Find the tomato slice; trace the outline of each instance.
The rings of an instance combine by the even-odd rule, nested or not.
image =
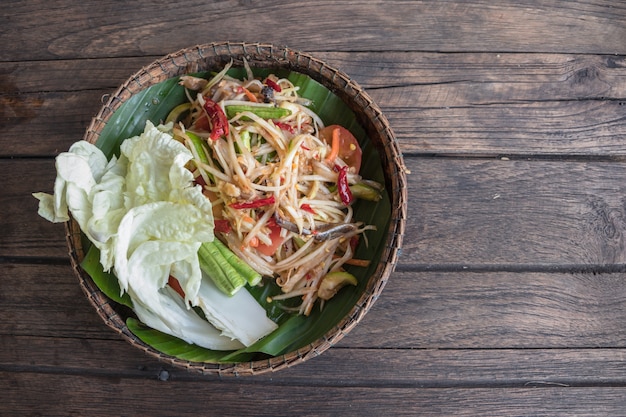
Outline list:
[[[333,129],[339,129],[339,145],[338,156],[349,166],[354,168],[356,173],[358,173],[360,169],[362,157],[362,151],[356,139],[349,130],[339,125],[328,125],[320,131],[320,138],[329,144],[332,144]]]
[[[267,256],[273,256],[276,252],[279,246],[283,243],[284,239],[281,235],[281,227],[275,223],[267,223],[267,226],[270,230],[270,236],[271,242],[270,246],[260,241],[256,249],[260,253]]]

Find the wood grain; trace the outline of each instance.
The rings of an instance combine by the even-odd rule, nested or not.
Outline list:
[[[100,318],[83,293],[69,265],[62,266],[50,265],[29,265],[1,263],[0,268],[3,276],[19,277],[21,285],[13,288],[6,286],[0,287],[1,302],[0,307],[0,316],[3,320],[0,324],[0,335],[32,335],[37,334],[44,337],[58,336],[88,338],[118,338],[117,334],[108,328]]]
[[[280,372],[248,378],[226,377],[221,380],[228,384],[303,385],[309,384],[319,389],[336,387],[477,388],[516,387],[520,388],[609,386],[623,379],[623,359],[625,351],[619,348],[557,349],[378,349],[343,347],[343,342],[318,357]],[[5,336],[0,339],[0,371],[74,375],[78,374],[100,377],[120,376],[141,380],[167,379],[171,381],[196,381],[215,382],[219,377],[188,372],[168,365],[153,359],[124,341],[80,337]],[[336,377],[329,378],[327,369],[332,369]]]
[[[349,336],[348,346],[371,347],[372,340],[378,341],[376,347],[431,348],[478,348],[488,346],[495,348],[575,348],[612,347],[624,346],[626,342],[622,329],[626,315],[621,307],[626,300],[626,289],[622,274],[599,274],[500,272],[467,273],[459,272],[398,272],[393,275],[384,292],[367,316]]]
[[[408,210],[410,220],[407,226],[407,235],[415,237],[404,244],[401,264],[423,265],[455,265],[471,267],[476,264],[498,266],[516,265],[519,269],[548,266],[623,264],[625,259],[623,230],[626,165],[616,162],[576,162],[533,160],[507,160],[427,159],[408,159],[411,171],[409,189],[413,199]]]
[[[392,88],[408,90],[404,102],[421,104],[429,103],[423,107],[434,107],[438,102],[441,107],[468,104],[486,104],[496,102],[542,101],[549,97],[555,100],[574,100],[588,98],[624,98],[624,55],[609,55],[553,53],[512,53],[496,50],[492,52],[461,52],[453,54],[405,51],[399,52],[317,52],[317,56],[344,70],[369,90]],[[397,108],[401,100],[391,103]],[[413,100],[405,100],[413,95]]]
[[[618,54],[626,52],[623,41],[626,37],[626,9],[613,1],[555,3],[531,1],[471,2],[414,2],[398,1],[388,2],[352,1],[296,2],[276,1],[269,4],[251,1],[200,2],[192,0],[170,3],[161,1],[157,3],[138,2],[124,3],[124,14],[114,13],[120,4],[113,0],[81,4],[66,0],[55,2],[55,6],[47,10],[46,19],[36,20],[29,17],[40,11],[38,2],[23,2],[12,0],[6,6],[12,13],[3,18],[2,26],[12,28],[0,33],[0,42],[5,45],[3,61],[160,55],[200,43],[225,40],[267,41],[310,51],[360,51],[365,50],[388,51],[499,51]],[[278,30],[286,22],[298,22],[297,35],[287,30]],[[189,16],[194,16],[194,24],[189,24]]]
[[[133,378],[115,377],[95,377],[79,375],[59,375],[1,372],[0,387],[6,397],[2,409],[11,415],[75,415],[106,416],[121,414],[125,416],[164,415],[199,415],[241,416],[250,413],[256,416],[296,415],[309,416],[364,415],[373,416],[388,416],[391,409],[396,416],[422,415],[427,416],[468,416],[485,415],[514,416],[525,415],[531,409],[533,416],[581,416],[620,415],[626,405],[622,389],[613,387],[569,388],[562,387],[490,389],[433,388],[429,389],[394,387],[355,387],[319,389],[306,385],[283,386],[262,384],[211,382],[202,381],[164,382],[156,379],[140,382]],[[66,393],[62,397],[52,394],[56,391]],[[181,398],[187,399],[184,403],[180,403]],[[54,392],[48,389],[54,385]]]
[[[399,52],[351,52],[319,51],[315,56],[342,70],[367,90],[392,89],[406,93],[389,95],[387,107],[393,108],[414,105],[418,107],[450,107],[462,105],[508,102],[542,101],[549,97],[556,101],[590,99],[623,99],[626,95],[626,87],[624,83],[626,63],[623,55],[569,54],[486,52],[462,52],[453,54],[403,51]],[[3,78],[3,93],[73,92],[116,88],[139,69],[162,57],[167,51],[161,55],[133,57],[6,62],[0,62],[0,74]]]
[[[38,202],[32,195],[33,192],[42,192],[52,193],[56,173],[53,159],[34,160],[29,164],[25,164],[23,160],[0,159],[0,170],[3,174],[3,191],[0,195],[0,203],[3,208],[0,216],[3,226],[3,231],[0,235],[0,256],[7,257],[32,257],[45,258],[54,257],[67,259],[67,246],[65,242],[65,233],[63,224],[53,224],[37,216]]]

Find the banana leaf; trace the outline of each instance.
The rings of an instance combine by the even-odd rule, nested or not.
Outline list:
[[[131,308],[133,307],[131,297],[126,293],[121,294],[121,289],[118,281],[115,275],[109,272],[104,272],[102,266],[100,263],[100,253],[95,246],[91,245],[84,258],[81,263],[81,267],[88,273],[98,288],[109,298],[117,303],[125,306]]]
[[[270,281],[261,286],[247,289],[267,311],[269,317],[280,325],[278,329],[248,348],[232,352],[213,351],[189,344],[179,339],[147,327],[131,316],[125,321],[129,329],[145,343],[163,353],[185,360],[216,363],[239,362],[285,354],[314,342],[332,330],[351,310],[365,290],[368,278],[374,273],[381,256],[391,211],[389,196],[384,192],[380,202],[358,201],[353,208],[356,220],[375,225],[378,229],[367,232],[367,244],[360,244],[355,257],[372,260],[369,267],[346,267],[358,280],[358,286],[344,288],[321,309],[315,308],[308,317],[286,313],[283,306],[288,306],[292,300],[268,303],[266,297],[280,293],[280,289]],[[163,121],[174,107],[186,101],[184,89],[178,85],[179,78],[173,78],[150,87],[126,101],[111,117],[102,131],[96,145],[109,157],[118,153],[122,140],[139,134],[144,130],[146,119],[156,124]],[[384,176],[380,157],[353,113],[340,98],[316,81],[300,73],[279,70],[274,74],[287,78],[300,89],[299,94],[312,102],[311,107],[326,124],[339,124],[350,130],[358,140],[363,150],[363,160],[361,172],[364,178],[376,180],[384,184]],[[114,275],[104,272],[97,261],[99,257],[98,250],[92,246],[88,251],[82,266],[102,291],[114,301],[126,305],[130,301],[119,294],[119,286]],[[242,67],[229,70],[229,75],[239,78],[246,76]],[[264,69],[254,71],[257,77],[267,76],[272,70]],[[209,78],[212,74],[205,72],[194,75]]]

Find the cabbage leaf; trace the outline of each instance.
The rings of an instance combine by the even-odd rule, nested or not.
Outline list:
[[[198,315],[191,307],[200,304],[208,312],[205,301],[210,284],[199,268],[198,250],[202,242],[214,241],[212,205],[202,193],[202,188],[193,184],[193,175],[185,166],[193,157],[190,151],[171,136],[171,126],[157,126],[146,120],[144,132],[121,143],[119,157],[112,156],[110,162],[99,148],[85,141],[76,142],[68,152],[61,153],[56,159],[57,177],[53,195],[42,193],[33,194],[40,200],[39,215],[52,222],[68,221],[70,213],[76,219],[82,231],[100,252],[100,262],[104,273],[112,269],[119,283],[119,300],[126,292],[130,297],[133,309],[141,321],[153,328],[205,348],[219,350],[232,350],[244,347],[241,341],[234,339],[232,329],[221,325],[219,330],[208,321]],[[167,286],[170,275],[179,281],[185,293],[185,300]],[[207,319],[223,324],[230,311],[222,311],[214,316],[207,314]],[[276,325],[266,317],[266,333],[274,330]],[[257,314],[264,311],[253,298],[249,297]],[[249,345],[265,334],[244,340]],[[239,305],[230,304],[231,309],[238,309]]]

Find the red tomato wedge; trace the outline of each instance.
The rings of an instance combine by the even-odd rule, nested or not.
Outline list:
[[[358,173],[360,169],[362,157],[362,151],[356,139],[348,129],[338,125],[329,125],[320,131],[320,138],[332,146],[333,144],[333,130],[338,129],[339,137],[338,135],[339,141],[336,145],[338,146],[337,153],[338,157],[342,159],[347,165],[354,168],[356,173]]]
[[[256,248],[257,251],[264,255],[269,256],[273,256],[276,252],[278,248],[283,242],[284,239],[280,236],[281,231],[281,227],[276,224],[272,222],[273,223],[268,223],[267,227],[270,229],[270,235],[271,243],[272,244],[268,245],[260,241],[259,244]]]

